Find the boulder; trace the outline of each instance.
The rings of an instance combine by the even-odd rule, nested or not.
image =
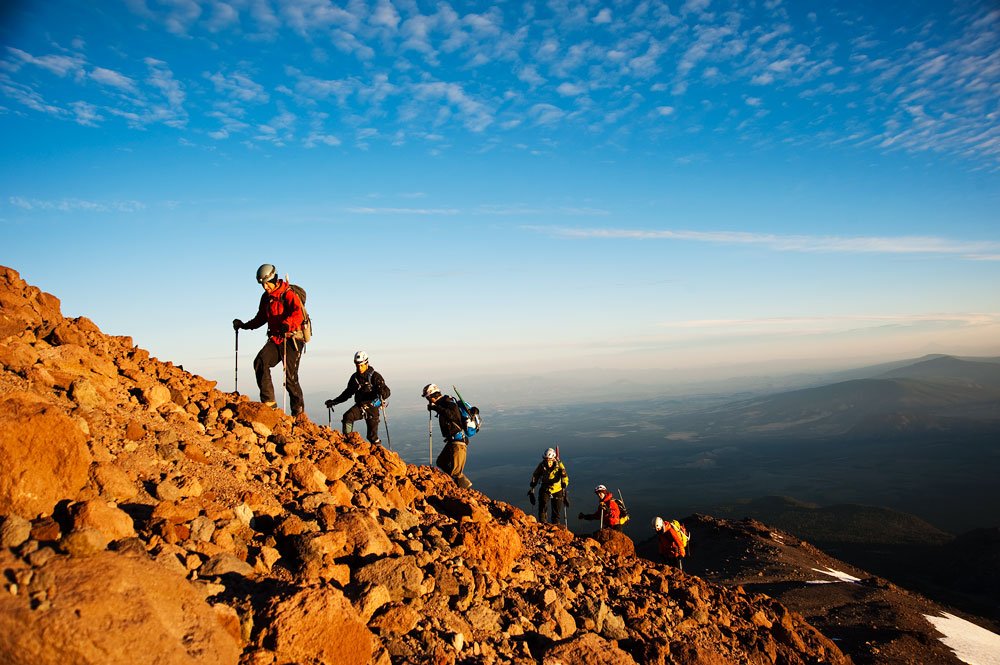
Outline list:
[[[115,505],[102,500],[91,500],[71,505],[70,512],[74,530],[79,530],[85,528],[94,528],[107,536],[111,540],[115,540],[132,537],[136,535],[132,518]]]
[[[14,513],[27,517],[49,514],[61,499],[74,499],[87,482],[91,457],[83,434],[77,424],[60,409],[40,401],[29,393],[13,392],[0,400],[0,470],[0,513]]]
[[[342,592],[330,587],[304,589],[272,604],[267,613],[269,621],[264,632],[264,643],[271,645],[278,662],[317,663],[328,665],[365,665],[372,661],[374,647],[373,636],[356,610]]]
[[[154,654],[158,665],[237,664],[241,648],[235,638],[225,630],[218,616],[189,583],[163,566],[142,558],[122,556],[112,552],[101,552],[91,557],[78,559],[58,557],[50,561],[25,593],[17,595],[0,594],[0,662],[10,665],[129,665],[136,662],[137,654]],[[33,609],[29,594],[47,605],[44,611]]]
[[[542,661],[543,665],[560,665],[572,663],[600,663],[604,665],[637,665],[635,660],[626,652],[617,647],[615,643],[604,639],[593,633],[585,633],[577,637],[557,644],[547,651]]]
[[[490,524],[480,522],[466,522],[461,525],[460,531],[465,549],[465,557],[471,562],[476,562],[480,568],[492,573],[499,578],[504,578],[510,574],[514,564],[523,551],[523,543],[517,530],[510,525],[498,526],[494,523]]]

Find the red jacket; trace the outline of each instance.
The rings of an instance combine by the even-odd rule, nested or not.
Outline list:
[[[264,292],[261,298],[257,315],[245,324],[245,329],[255,329],[261,327],[266,321],[268,328],[268,335],[274,343],[280,345],[285,340],[285,333],[294,332],[300,329],[304,321],[304,313],[302,304],[297,294],[290,288],[287,282],[279,279],[277,288],[269,292]]]
[[[605,492],[599,503],[597,512],[586,515],[581,514],[581,518],[592,520],[600,519],[602,528],[608,526],[616,526],[620,525],[620,509],[618,503],[610,492]]]

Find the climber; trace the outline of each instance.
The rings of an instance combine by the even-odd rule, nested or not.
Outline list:
[[[466,460],[468,439],[466,434],[460,409],[454,397],[443,395],[437,385],[430,383],[423,388],[422,395],[428,402],[427,411],[437,413],[441,432],[446,444],[436,461],[436,465],[452,477],[458,486],[464,488],[471,488],[472,484],[463,472]]]
[[[538,521],[544,521],[546,512],[547,504],[551,504],[551,523],[559,524],[563,522],[564,505],[567,504],[567,489],[569,482],[567,471],[562,461],[558,457],[556,450],[549,447],[545,452],[543,458],[532,474],[528,495],[534,505],[534,488],[540,484],[538,500]]]
[[[676,520],[666,521],[657,515],[652,523],[657,536],[658,549],[661,556],[666,560],[673,559],[679,568],[683,571],[683,559],[686,554],[686,549],[690,536],[686,528]]]
[[[367,427],[366,439],[372,444],[381,444],[378,432],[380,417],[380,407],[384,408],[390,395],[390,390],[379,373],[370,366],[366,351],[358,351],[354,356],[356,370],[349,379],[345,389],[337,398],[326,400],[325,405],[329,409],[354,396],[355,404],[342,415],[342,432],[347,435],[354,430],[354,422],[363,418]]]
[[[605,485],[601,484],[596,487],[594,491],[598,498],[599,502],[597,511],[590,514],[579,513],[577,518],[588,520],[600,520],[600,529],[607,528],[622,531],[621,512],[619,503]]]
[[[279,362],[283,363],[285,383],[290,399],[292,416],[304,413],[304,399],[298,376],[299,364],[305,343],[302,338],[302,328],[305,317],[303,304],[299,295],[286,281],[278,279],[276,268],[270,264],[262,264],[257,271],[256,278],[264,290],[260,300],[257,314],[245,323],[239,319],[233,319],[233,330],[247,329],[252,330],[267,324],[268,339],[255,358],[253,365],[262,403],[276,408],[275,395],[270,372]]]

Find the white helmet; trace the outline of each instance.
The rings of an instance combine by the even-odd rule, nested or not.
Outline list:
[[[556,459],[557,455],[555,449],[551,448],[547,448],[544,454],[544,459]]]
[[[652,523],[653,527],[657,531],[662,531],[664,528],[664,520],[658,516],[653,519]]]
[[[600,484],[595,487],[594,492],[597,493],[606,492],[608,491],[605,485],[601,484]]]
[[[366,364],[369,360],[367,353],[364,351],[357,351],[354,357],[354,363],[357,365]]]
[[[436,384],[431,383],[426,385],[423,389],[422,393],[422,397],[428,398],[436,394],[440,394],[440,390]]]

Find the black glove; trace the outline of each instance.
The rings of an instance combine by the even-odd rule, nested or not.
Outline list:
[[[427,408],[428,412],[433,412],[434,410],[432,404],[428,403]]]
[[[337,404],[334,399],[329,399],[324,402],[325,406],[329,409],[332,409]]]
[[[533,488],[528,490],[527,494],[529,498],[529,500],[532,506],[536,505],[536,501],[534,493]]]
[[[238,330],[243,328],[244,324],[240,319],[234,319],[232,323],[233,324],[233,328],[234,330]]]
[[[584,513],[580,512],[579,514],[578,512],[578,519],[585,519],[585,517]]]

